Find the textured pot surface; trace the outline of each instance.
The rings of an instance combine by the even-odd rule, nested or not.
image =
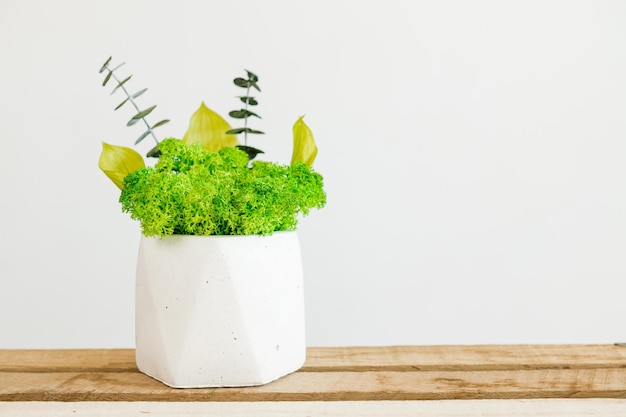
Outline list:
[[[142,236],[138,256],[136,288],[136,357],[138,369],[170,386],[179,388],[243,386],[261,385],[299,369],[304,363],[306,352],[304,328],[304,304],[301,253],[296,232],[278,232],[270,236],[173,236],[161,239]]]

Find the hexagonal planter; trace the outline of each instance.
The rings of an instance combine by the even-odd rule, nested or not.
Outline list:
[[[139,370],[171,387],[182,388],[249,386],[264,384],[297,370],[303,365],[306,356],[302,264],[299,244],[296,232],[276,232],[270,236],[189,236],[175,235],[163,238],[141,237],[137,268],[136,287],[136,359]]]

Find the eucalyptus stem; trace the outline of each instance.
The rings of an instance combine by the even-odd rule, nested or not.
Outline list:
[[[249,157],[251,161],[258,153],[263,153],[261,150],[248,146],[247,141],[247,137],[248,133],[253,134],[264,134],[264,132],[258,130],[252,129],[248,127],[248,118],[253,116],[254,117],[261,118],[258,114],[249,110],[249,107],[258,105],[257,101],[254,97],[250,96],[250,92],[251,86],[260,92],[261,91],[258,85],[258,76],[250,71],[246,70],[247,78],[237,77],[233,81],[236,86],[246,90],[245,96],[236,96],[244,103],[244,107],[230,112],[228,115],[236,119],[244,119],[244,127],[240,127],[228,130],[226,134],[244,134],[244,145],[238,145],[238,147],[248,153]]]
[[[247,125],[248,117],[247,117],[245,118],[244,119],[244,129],[245,127],[244,134],[244,145],[247,146],[247,133],[248,135]],[[248,101],[247,99],[244,103],[244,109],[247,113],[248,109]],[[250,90],[250,86],[249,84],[246,90],[246,97],[249,97]]]
[[[134,106],[138,113],[139,111],[140,113],[140,109],[130,94],[129,94],[124,85],[123,85],[119,88],[121,88],[128,98],[128,101]],[[149,129],[150,133],[154,140],[158,146],[159,142],[154,133],[154,132],[145,118],[142,118],[142,120],[148,129]],[[110,73],[111,71],[111,76],[119,85],[120,81],[114,73],[109,69],[107,64],[106,68]]]
[[[143,89],[131,95],[126,88],[125,84],[131,79],[132,75],[120,80],[114,72],[124,64],[122,63],[111,69],[110,64],[112,57],[109,57],[99,70],[100,73],[106,72],[105,78],[101,86],[106,86],[110,79],[114,79],[117,84],[111,94],[115,93],[118,89],[122,90],[126,97],[114,110],[121,108],[126,102],[130,102],[135,109],[136,113],[132,117],[127,123],[127,126],[133,126],[141,120],[146,125],[146,130],[136,139],[135,144],[136,145],[149,135],[154,139],[156,146],[147,153],[149,157],[158,156],[159,152],[158,148],[159,142],[154,132],[154,129],[168,123],[168,119],[161,120],[151,126],[148,122],[146,118],[156,107],[156,105],[151,106],[143,110],[140,109],[135,100],[138,97],[144,93],[148,89]]]

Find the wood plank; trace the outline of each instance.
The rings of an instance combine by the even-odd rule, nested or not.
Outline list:
[[[330,348],[310,348],[307,353],[307,362],[302,370],[309,371],[323,371],[330,370],[359,371],[380,369],[402,371],[402,370],[455,371],[523,369],[563,369],[626,368],[626,348],[614,345],[449,345],[445,346],[409,346]]]
[[[185,390],[172,389],[142,374],[136,369],[133,349],[99,350],[26,350],[0,351],[0,401],[234,401],[258,402],[269,401],[342,401],[478,399],[587,398],[626,398],[626,348],[612,345],[483,345],[479,346],[410,346],[323,348],[309,348],[307,363],[300,371],[262,387]]]
[[[560,369],[485,371],[474,372],[458,371],[420,371],[402,372],[390,371],[338,372],[297,372],[264,386],[243,388],[194,389],[172,389],[142,374],[135,372],[91,372],[87,373],[65,372],[49,372],[41,374],[16,372],[0,372],[0,401],[336,401],[482,399],[582,398],[615,398],[626,399],[626,368],[615,369]]]
[[[57,350],[0,350],[0,372],[32,372],[36,373],[49,372],[117,372],[138,371],[136,366],[134,349],[61,349]]]
[[[548,400],[539,400],[470,400],[357,402],[252,402],[230,403],[195,402],[189,403],[161,402],[108,402],[26,402],[0,403],[0,415],[27,417],[58,416],[63,415],[74,416],[139,417],[169,417],[173,416],[198,417],[213,415],[224,417],[272,417],[276,416],[307,417],[316,416],[339,417],[355,416],[366,417],[415,417],[519,417],[523,416],[566,417],[601,416],[612,417],[625,416],[626,400],[602,399],[564,399]]]
[[[364,371],[382,369],[393,371],[423,370],[428,371],[535,369],[571,369],[626,368],[626,348],[612,345],[461,345],[459,346],[409,346],[308,348],[307,353],[307,360],[302,370],[307,372],[346,371]],[[74,350],[0,350],[0,372],[68,372],[72,371],[101,372],[136,371],[133,349],[78,349]]]

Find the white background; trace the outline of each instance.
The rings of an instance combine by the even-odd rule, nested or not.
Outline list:
[[[149,120],[172,119],[159,131],[160,137],[184,135],[190,116],[202,101],[224,116],[238,105],[231,80],[249,68],[260,76],[259,114],[264,117],[254,126],[268,133],[252,144],[266,150],[265,160],[288,163],[291,155],[291,125],[304,113],[320,148],[315,167],[325,178],[329,204],[302,220],[299,233],[304,255],[308,345],[466,344],[475,343],[609,343],[626,340],[624,283],[626,270],[626,1],[418,1],[320,0],[156,1],[2,0],[0,10],[0,348],[133,347],[134,271],[140,227],[120,211],[117,188],[96,168],[102,141],[131,147],[142,128],[125,126],[131,108],[113,109],[124,97],[101,86],[100,64],[111,54],[115,63],[126,62],[119,75],[133,74],[130,89],[150,88],[139,100],[143,106],[159,105]]]

